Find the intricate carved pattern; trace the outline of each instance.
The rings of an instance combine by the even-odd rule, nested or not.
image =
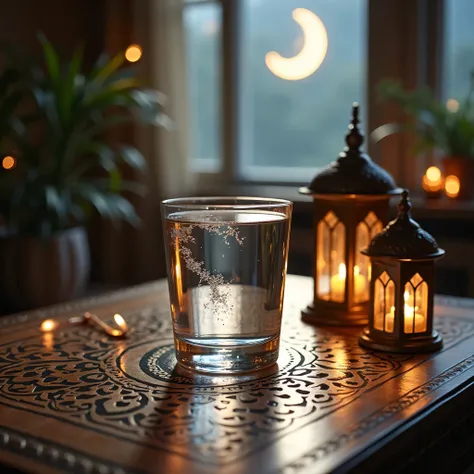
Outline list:
[[[4,428],[0,427],[0,449],[5,448],[10,451],[25,457],[42,460],[42,462],[64,472],[73,472],[87,474],[91,473],[110,474],[140,474],[144,471],[130,470],[126,471],[119,466],[101,460],[96,458],[87,457],[80,453],[68,448],[62,446],[60,447],[42,439],[30,436],[26,437],[20,433],[8,428]]]
[[[21,342],[0,346],[0,402],[19,408],[47,414],[61,420],[115,435],[144,445],[167,449],[198,459],[220,459],[229,462],[269,444],[276,436],[287,434],[326,415],[332,409],[349,402],[373,386],[373,382],[382,382],[424,360],[411,356],[376,353],[359,347],[356,336],[339,335],[333,332],[304,326],[297,320],[289,320],[283,330],[282,346],[282,364],[278,372],[258,377],[221,380],[215,377],[196,381],[174,371],[170,318],[152,306],[134,314],[127,315],[133,329],[127,341],[116,341],[86,327],[68,328],[53,335],[37,335]],[[474,323],[441,317],[439,329],[447,345],[474,332]]]
[[[298,317],[301,302],[290,294],[286,306],[286,321],[283,332],[282,355],[279,361],[279,371],[232,379],[197,377],[192,379],[174,370],[170,319],[167,313],[161,314],[158,305],[145,308],[135,314],[124,313],[133,328],[128,339],[121,341],[112,340],[86,327],[69,328],[50,337],[37,334],[24,342],[0,345],[0,402],[17,408],[52,415],[62,422],[76,424],[150,447],[163,448],[197,459],[223,459],[230,462],[330,413],[334,409],[350,402],[370,388],[372,383],[379,383],[422,362],[429,356],[417,357],[384,355],[361,349],[356,342],[356,337],[302,325]],[[27,314],[22,314],[0,320],[0,327],[7,328],[16,324],[37,322],[43,319],[117,302],[135,297],[149,296],[152,291],[160,294],[161,310],[167,305],[162,296],[165,282],[130,289],[123,292]],[[51,445],[31,436],[27,438],[4,427],[0,434],[0,443],[9,450],[38,459],[61,468],[73,452],[67,447]],[[437,318],[437,328],[443,335],[447,347],[473,335],[474,322],[460,318]],[[74,470],[81,473],[82,459],[92,468],[83,472],[104,472],[102,460],[86,458],[77,452]],[[473,300],[438,297],[437,304],[474,308]],[[374,425],[365,420],[357,426],[370,432]],[[332,441],[335,449],[344,445],[345,435]],[[396,412],[386,411],[383,416],[387,418]],[[435,390],[437,385],[427,385],[427,390]]]
[[[287,465],[281,470],[281,474],[292,474],[308,468],[320,459],[336,451],[348,443],[366,434],[383,422],[394,415],[401,412],[411,405],[417,402],[427,394],[435,390],[474,366],[474,356],[471,356],[455,366],[439,375],[429,382],[406,394],[396,401],[377,411],[357,425],[349,427],[345,435],[333,439],[313,449],[296,461]]]

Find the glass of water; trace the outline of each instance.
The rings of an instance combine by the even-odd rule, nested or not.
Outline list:
[[[230,374],[251,371],[271,365],[277,361],[278,355],[292,208],[292,202],[283,200],[245,197],[176,198],[163,201],[161,207],[163,221],[171,308],[177,361],[186,368],[207,372]]]

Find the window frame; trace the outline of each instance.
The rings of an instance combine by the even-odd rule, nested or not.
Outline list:
[[[421,178],[427,166],[436,161],[434,155],[413,158],[413,140],[405,134],[399,133],[388,136],[375,145],[369,138],[369,132],[386,123],[406,124],[406,117],[397,105],[389,103],[381,103],[375,92],[377,83],[384,78],[398,77],[406,87],[431,86],[441,97],[442,85],[442,62],[444,23],[444,0],[368,0],[367,67],[367,104],[361,104],[366,111],[365,129],[366,139],[365,148],[373,159],[391,173],[400,186],[419,191]],[[244,179],[239,175],[238,162],[240,156],[239,129],[241,122],[239,103],[239,88],[240,42],[241,0],[186,0],[184,7],[211,3],[220,5],[222,13],[221,49],[222,79],[221,96],[222,112],[221,135],[221,163],[218,170],[212,168],[194,171],[197,190],[203,192],[237,191],[243,184],[247,189],[263,185],[269,186],[294,187],[305,183],[296,178],[284,182],[271,179],[271,168],[267,172],[268,179]],[[308,170],[309,177],[317,173],[318,167]],[[341,129],[341,143],[345,131]]]

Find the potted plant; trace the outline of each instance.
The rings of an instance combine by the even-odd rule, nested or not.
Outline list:
[[[109,146],[105,140],[105,133],[118,125],[133,121],[135,111],[139,111],[141,120],[150,123],[161,123],[161,96],[155,91],[141,88],[133,70],[121,68],[125,60],[123,52],[111,59],[101,56],[88,74],[83,73],[82,49],[77,49],[71,61],[64,64],[55,49],[46,38],[40,37],[44,67],[30,66],[22,75],[22,87],[16,88],[16,97],[21,96],[28,115],[16,113],[14,127],[6,127],[8,139],[1,144],[2,157],[9,153],[15,158],[16,166],[0,172],[0,214],[8,231],[1,241],[0,292],[15,309],[42,306],[73,298],[83,290],[89,278],[89,250],[85,224],[94,212],[114,220],[124,220],[136,225],[138,219],[132,204],[122,195],[123,191],[141,192],[141,188],[134,182],[123,179],[122,172],[124,165],[139,169],[145,169],[145,160],[137,149],[123,145]],[[8,115],[0,107],[0,119]]]
[[[413,120],[409,127],[415,134],[417,141],[416,147],[418,152],[427,151],[436,149],[443,153],[442,163],[445,175],[456,175],[460,182],[459,198],[470,199],[474,197],[474,188],[472,184],[474,180],[474,108],[472,102],[474,90],[474,70],[471,74],[469,90],[464,100],[459,102],[451,100],[445,103],[437,99],[431,89],[425,87],[409,91],[405,90],[399,82],[389,80],[380,82],[379,89],[382,97],[397,102]]]

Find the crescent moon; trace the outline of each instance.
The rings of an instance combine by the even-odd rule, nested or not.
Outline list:
[[[277,51],[271,51],[266,54],[265,58],[265,62],[269,70],[275,75],[286,80],[301,80],[313,74],[320,66],[326,56],[328,45],[327,31],[320,18],[311,11],[303,8],[297,8],[292,13],[292,17],[300,26],[303,32],[303,46],[299,53],[292,57],[288,58],[282,57]]]

